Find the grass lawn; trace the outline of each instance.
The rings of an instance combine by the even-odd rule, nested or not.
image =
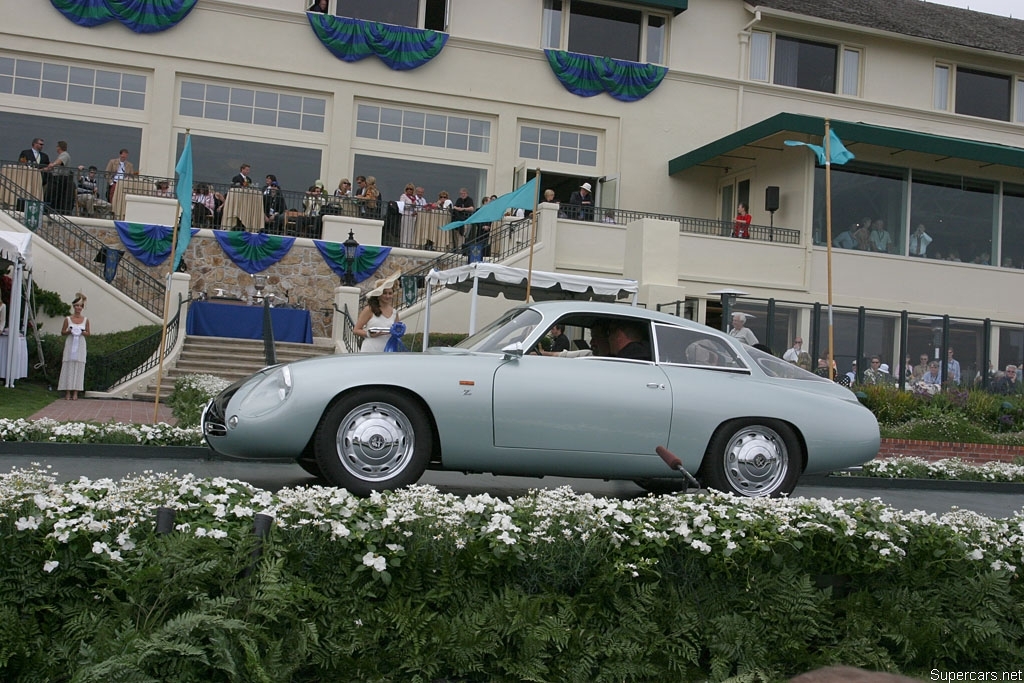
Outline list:
[[[47,390],[48,384],[43,382],[19,380],[12,389],[0,385],[0,418],[14,419],[21,418],[27,418],[59,398],[62,392]]]

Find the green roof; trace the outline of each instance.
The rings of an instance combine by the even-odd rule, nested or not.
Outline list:
[[[936,135],[909,130],[838,120],[830,120],[831,127],[844,144],[859,143],[936,155],[946,158],[955,158],[1024,169],[1024,149],[997,144]],[[783,112],[668,161],[670,176],[773,135],[784,132],[824,136],[824,118]]]
[[[684,11],[688,8],[688,0],[632,0],[637,4],[664,10],[671,10],[675,16]]]

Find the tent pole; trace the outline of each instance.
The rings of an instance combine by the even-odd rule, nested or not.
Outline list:
[[[476,332],[477,303],[479,288],[479,280],[476,265],[478,264],[474,264],[473,282],[470,314],[469,333],[471,336]]]
[[[426,297],[424,311],[424,332],[422,346],[422,352],[428,350],[430,326],[431,296],[432,290],[430,280],[430,274],[428,274],[425,285],[426,287]]]

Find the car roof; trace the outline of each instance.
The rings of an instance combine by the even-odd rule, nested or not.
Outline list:
[[[626,304],[571,300],[560,300],[539,302],[523,305],[541,313],[546,319],[560,317],[570,314],[589,314],[597,316],[631,317],[640,320],[644,320],[683,327],[702,331],[723,334],[713,328],[673,315]]]

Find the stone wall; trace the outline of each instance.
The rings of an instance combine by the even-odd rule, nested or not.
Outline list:
[[[308,239],[296,239],[294,246],[285,257],[263,272],[267,277],[267,290],[283,298],[286,292],[292,305],[311,310],[313,337],[330,337],[334,312],[334,290],[341,280],[329,267],[312,241]],[[190,288],[194,298],[204,292],[211,296],[219,288],[230,294],[240,294],[253,284],[253,277],[236,266],[225,253],[210,230],[203,230],[191,239],[184,258],[191,280]],[[398,271],[408,272],[423,265],[437,255],[402,249],[393,249],[389,257],[375,275],[357,285],[365,291],[373,288],[376,279]],[[82,225],[84,229],[110,247],[125,249],[114,226]],[[168,262],[156,267],[147,267],[126,251],[123,258],[130,260],[156,278],[162,280],[167,274]]]
[[[953,443],[934,441],[918,441],[903,439],[892,439],[882,438],[878,458],[906,456],[918,457],[930,461],[934,461],[951,458],[956,458],[975,463],[980,463],[992,461],[1011,463],[1016,458],[1024,458],[1024,447],[978,444]]]

